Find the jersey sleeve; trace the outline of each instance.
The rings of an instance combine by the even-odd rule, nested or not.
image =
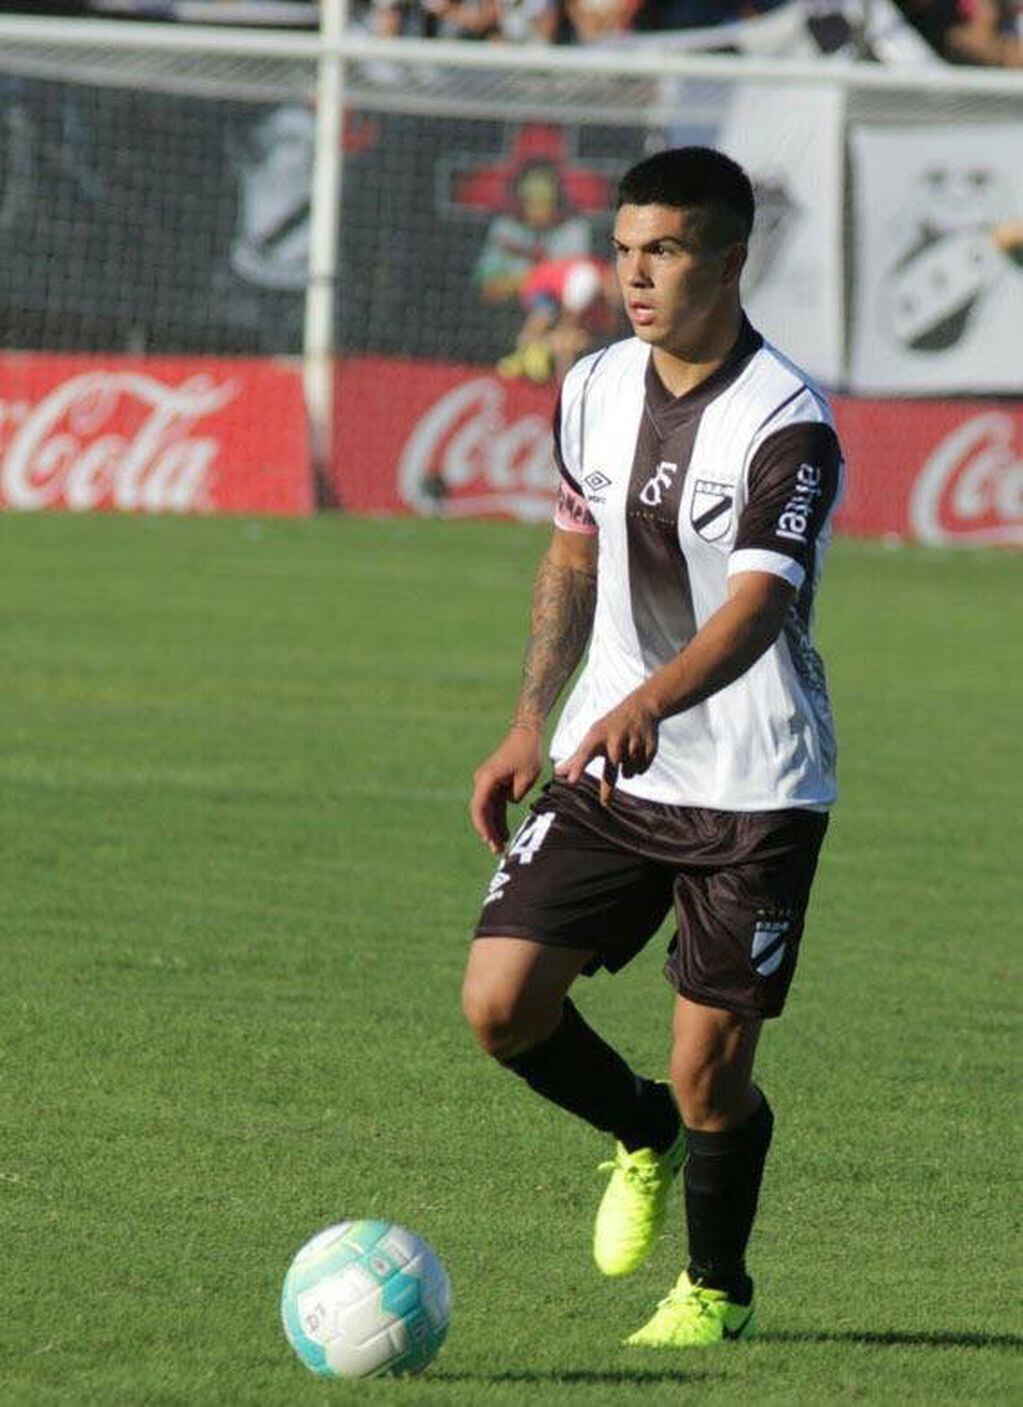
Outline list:
[[[745,571],[763,571],[781,577],[799,591],[812,564],[817,541],[838,499],[843,471],[841,452],[834,429],[823,421],[790,424],[768,436],[755,451],[747,473],[748,493],[728,567],[729,576]]]
[[[579,479],[579,466],[573,463],[571,467],[567,461],[571,456],[571,437],[563,434],[564,412],[564,390],[559,397],[553,418],[553,456],[559,479],[554,515],[555,526],[562,530],[589,535],[596,535],[598,528],[585,499]]]

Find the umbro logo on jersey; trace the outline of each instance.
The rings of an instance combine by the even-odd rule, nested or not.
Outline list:
[[[595,494],[610,486],[612,481],[599,470],[595,470],[583,479],[583,484]]]
[[[709,542],[718,542],[726,536],[731,526],[734,493],[731,485],[699,479],[695,484],[691,508],[691,521],[694,529],[700,537]]]
[[[784,959],[787,947],[786,936],[792,923],[789,918],[759,918],[755,925],[751,950],[751,957],[755,970],[760,976],[767,977],[773,974],[780,966]]]
[[[640,491],[639,498],[646,505],[650,507],[657,507],[661,505],[664,493],[668,492],[673,486],[673,478],[678,470],[678,464],[662,460],[658,465],[654,473]]]

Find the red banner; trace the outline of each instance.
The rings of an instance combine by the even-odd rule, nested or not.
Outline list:
[[[509,517],[545,521],[551,516],[555,478],[551,460],[550,421],[556,395],[551,387],[503,379],[483,368],[382,358],[358,358],[341,362],[337,375],[335,451],[332,478],[340,502],[351,511]],[[896,537],[931,543],[1023,544],[1023,402],[862,400],[838,397],[832,401],[848,463],[848,488],[835,526],[847,534]]]
[[[336,378],[333,483],[341,505],[356,512],[440,514],[450,517],[493,516],[546,521],[551,517],[556,479],[551,452],[551,417],[557,395],[550,387],[501,378],[485,368],[373,358],[343,360]]]
[[[848,488],[835,527],[852,535],[886,535],[933,544],[1023,546],[1023,402],[874,400],[839,398],[835,403],[837,425],[848,464]]]
[[[312,512],[314,501],[301,376],[295,367],[270,360],[70,356],[18,353],[0,355],[0,509],[302,515]]]

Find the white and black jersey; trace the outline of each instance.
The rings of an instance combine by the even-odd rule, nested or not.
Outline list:
[[[727,362],[691,393],[675,398],[663,387],[647,345],[632,337],[578,362],[565,379],[555,417],[555,454],[561,478],[555,521],[561,528],[599,534],[598,592],[593,632],[586,664],[564,708],[550,748],[556,762],[572,754],[589,727],[677,653],[726,601],[728,576],[747,571],[765,571],[787,580],[798,592],[779,639],[742,677],[701,704],[661,723],[657,757],[645,774],[618,781],[621,790],[656,802],[743,812],[799,807],[825,809],[835,798],[835,741],[824,671],[809,635],[813,602],[843,476],[841,454],[826,400],[806,376],[746,323]],[[598,758],[588,770],[598,776],[603,766]]]

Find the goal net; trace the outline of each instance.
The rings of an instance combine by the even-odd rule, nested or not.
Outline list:
[[[850,530],[989,539],[1007,526],[988,486],[974,515],[950,509],[957,476],[978,452],[1018,458],[1020,374],[1013,349],[1023,309],[1023,132],[1020,77],[925,70],[901,75],[820,60],[785,64],[756,53],[737,58],[623,48],[580,51],[404,41],[384,44],[351,34],[332,69],[345,109],[336,147],[342,188],[330,334],[337,367],[331,395],[313,411],[332,414],[333,449],[323,477],[328,497],[354,510],[547,515],[551,488],[547,428],[558,376],[571,357],[627,330],[604,285],[615,181],[629,164],[664,145],[713,144],[744,163],[758,190],[758,217],[745,278],[745,301],[755,323],[834,394],[844,435],[858,446]],[[98,22],[52,33],[0,21],[0,296],[6,349],[25,356],[195,360],[195,376],[217,359],[276,368],[307,353],[311,217],[324,156],[316,109],[318,66],[329,51],[313,35],[196,35]],[[248,418],[257,440],[273,401],[256,385],[247,405],[232,401],[232,436]],[[912,517],[913,485],[931,466],[931,500]],[[533,336],[537,307],[572,337]],[[872,467],[897,430],[904,444],[899,464]],[[943,453],[955,463],[942,482],[931,461]],[[0,396],[9,405],[12,357]]]

